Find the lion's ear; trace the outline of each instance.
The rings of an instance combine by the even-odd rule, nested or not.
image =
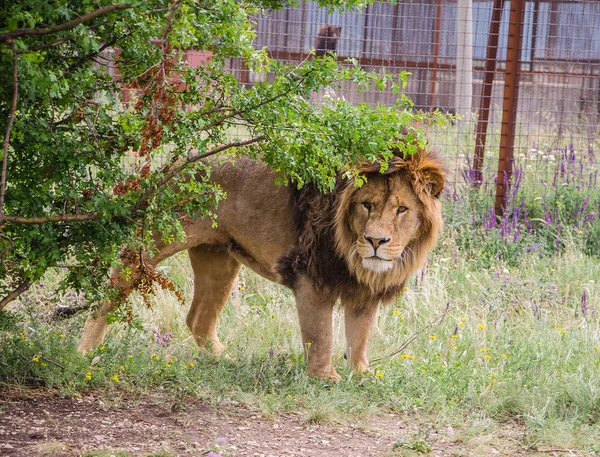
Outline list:
[[[436,156],[432,154],[427,154],[422,160],[418,162],[418,166],[412,169],[413,181],[413,185],[416,192],[424,192],[438,199],[445,186],[445,170],[442,161]]]

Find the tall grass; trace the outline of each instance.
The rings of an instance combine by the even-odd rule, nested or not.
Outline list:
[[[446,230],[425,269],[409,285],[400,301],[380,310],[370,346],[370,357],[383,359],[373,366],[374,375],[359,377],[349,372],[344,356],[343,325],[339,309],[334,319],[334,363],[344,379],[337,384],[306,378],[298,322],[291,292],[264,280],[245,269],[220,320],[219,333],[227,354],[218,360],[196,347],[185,324],[186,309],[170,293],[158,290],[151,310],[137,296],[132,298],[136,316],[134,324],[113,323],[103,346],[82,358],[75,349],[86,316],[62,320],[52,317],[57,304],[82,301],[75,293],[56,291],[60,271],[48,276],[46,284],[30,291],[20,302],[0,314],[0,381],[5,384],[33,384],[57,388],[70,395],[85,389],[145,391],[163,388],[179,401],[189,394],[217,404],[236,402],[250,404],[269,415],[284,411],[301,411],[309,421],[341,420],[345,417],[368,416],[385,412],[420,413],[454,424],[483,417],[493,422],[514,421],[527,427],[530,443],[579,447],[596,452],[600,436],[596,425],[600,420],[600,259],[590,250],[586,232],[597,230],[596,220],[578,226],[564,222],[560,232],[551,224],[536,224],[516,236],[503,233],[501,219],[492,227],[478,210],[487,197],[462,188],[457,199],[450,196],[445,203]],[[186,253],[171,258],[160,267],[181,289],[189,303],[192,292],[192,276]],[[397,355],[388,356],[415,334],[417,338]],[[576,187],[564,197],[571,202],[582,197]],[[526,197],[526,205],[538,205],[540,201]],[[555,211],[548,199],[545,211]],[[521,214],[516,223],[527,224]],[[587,195],[595,198],[594,188]]]

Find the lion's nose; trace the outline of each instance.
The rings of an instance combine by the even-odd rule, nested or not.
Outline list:
[[[390,241],[390,238],[379,238],[371,237],[364,235],[365,239],[372,245],[375,251],[382,245]]]

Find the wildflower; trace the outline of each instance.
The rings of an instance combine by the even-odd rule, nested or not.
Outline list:
[[[88,371],[85,378],[88,382],[89,381],[92,379],[92,373]]]
[[[121,365],[119,368],[120,371],[124,371],[125,370],[125,366]]]
[[[120,382],[119,381],[119,379],[117,375],[114,375],[112,378],[112,380],[116,383]]]
[[[489,359],[487,360],[491,359],[491,356],[487,354],[485,355],[485,359]]]
[[[63,339],[65,336],[63,333],[59,333],[59,338]]]
[[[152,354],[151,357],[152,360],[156,360],[158,359],[158,355],[154,354]]]
[[[43,367],[47,366],[48,365],[44,362],[43,361],[40,365]]]
[[[482,330],[485,329],[485,324],[479,324],[478,327],[478,329]]]
[[[193,362],[189,362],[188,366],[191,368],[194,368],[195,364]]]
[[[437,338],[435,335],[431,335],[430,334],[429,339],[434,340],[438,339]]]
[[[133,355],[129,355],[129,359],[133,359],[135,357]]]
[[[414,359],[414,356],[410,354],[404,353],[403,355],[402,353],[400,357],[403,359],[407,359],[411,360]]]
[[[457,325],[460,327],[464,327],[464,323],[463,321],[459,321],[459,323]]]
[[[400,315],[401,313],[402,312],[398,309],[395,309],[394,312],[395,315]]]
[[[501,357],[505,359],[508,357],[507,354],[503,353],[502,355],[501,353]]]
[[[453,350],[456,350],[457,349],[457,345],[454,343],[452,343],[451,346]]]
[[[487,347],[483,347],[480,349],[480,353],[481,352],[483,353],[488,351]]]
[[[39,358],[37,355],[32,358],[32,362],[38,363],[39,362]]]
[[[383,376],[383,373],[382,373],[378,371],[379,372],[376,372],[375,376],[379,378],[383,378],[384,374]]]
[[[598,346],[594,346],[594,350],[598,352],[600,352],[600,347]]]
[[[408,286],[404,286],[403,289],[404,293],[405,292],[409,290]]]
[[[452,337],[450,338],[454,339],[458,339],[458,335],[456,334],[454,334],[450,336]]]

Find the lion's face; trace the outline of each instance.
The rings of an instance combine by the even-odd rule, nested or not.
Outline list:
[[[345,260],[350,271],[360,283],[366,285],[373,291],[383,291],[400,286],[425,263],[428,254],[433,247],[443,226],[440,201],[437,197],[444,188],[444,172],[442,163],[435,155],[423,152],[403,159],[398,157],[391,159],[385,172],[381,174],[377,163],[363,165],[362,172],[368,181],[359,189],[350,182],[345,183],[341,191],[336,210],[335,225],[336,250]]]
[[[400,174],[392,176],[371,176],[365,185],[354,192],[351,202],[350,213],[350,225],[355,237],[355,249],[363,267],[376,273],[382,273],[390,270],[401,257],[410,244],[418,236],[421,218],[420,214],[422,209],[419,201],[406,178]]]

